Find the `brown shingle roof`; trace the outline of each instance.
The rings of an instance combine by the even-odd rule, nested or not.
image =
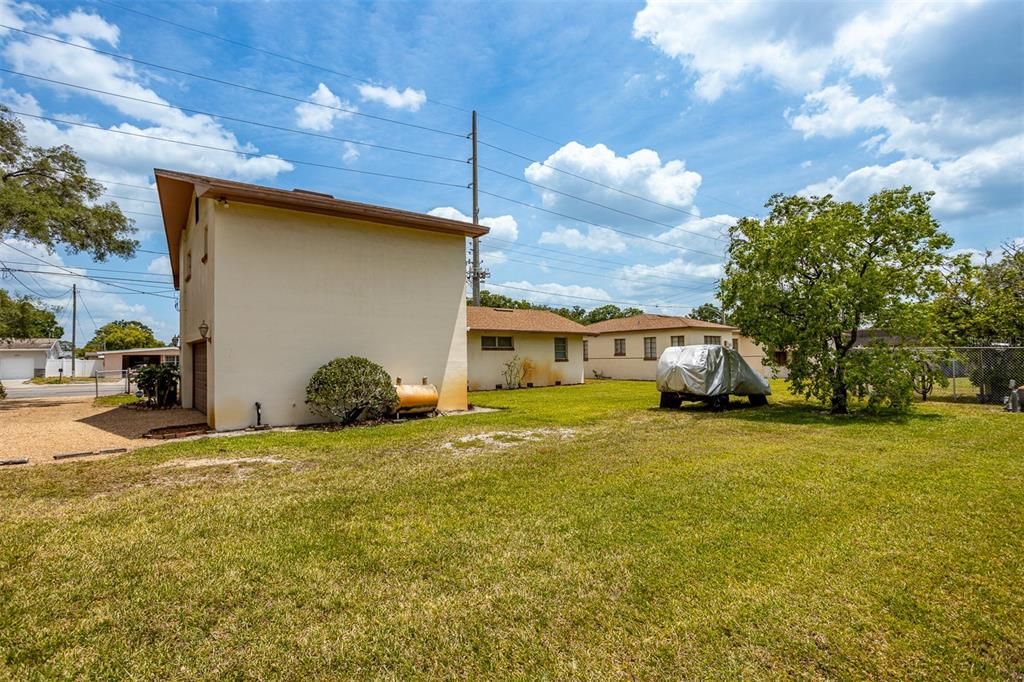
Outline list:
[[[27,339],[0,339],[0,350],[21,351],[40,351],[38,350],[48,351],[57,341],[57,339],[47,338],[31,338]]]
[[[469,306],[467,310],[467,326],[469,330],[482,331],[512,331],[596,335],[585,326],[554,313],[542,310],[497,308]]]
[[[653,330],[683,328],[698,328],[737,331],[736,327],[678,316],[671,316],[651,314],[642,314],[628,317],[612,319],[588,325],[587,329],[597,333],[622,332],[645,330]]]
[[[489,227],[398,209],[337,199],[331,195],[303,190],[286,190],[188,173],[159,169],[154,169],[161,210],[169,251],[174,285],[178,287],[179,267],[179,245],[181,234],[188,222],[192,204],[193,193],[198,196],[346,218],[387,225],[468,237],[478,237],[488,234]]]

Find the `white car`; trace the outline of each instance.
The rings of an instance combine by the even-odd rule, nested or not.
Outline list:
[[[658,360],[656,379],[657,387],[661,394],[660,407],[665,408],[679,408],[684,400],[706,402],[714,411],[727,408],[730,395],[747,396],[753,406],[767,405],[767,396],[772,394],[768,381],[749,366],[737,351],[718,345],[695,345],[666,348]]]

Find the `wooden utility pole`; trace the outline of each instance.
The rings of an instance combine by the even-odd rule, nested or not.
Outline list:
[[[477,115],[477,111],[473,110],[471,135],[472,145],[472,219],[474,226],[479,224],[478,175]],[[474,236],[472,242],[472,271],[471,275],[472,285],[472,295],[473,305],[480,306],[480,283],[481,279],[479,237]]]
[[[71,381],[73,382],[75,375],[75,362],[76,345],[77,315],[77,288],[76,284],[73,284],[72,289],[73,300],[72,311],[72,334]]]

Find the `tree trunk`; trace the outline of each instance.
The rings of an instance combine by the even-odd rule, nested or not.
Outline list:
[[[848,388],[845,378],[845,374],[840,364],[835,371],[832,384],[831,413],[835,415],[844,414],[849,414],[848,403]]]

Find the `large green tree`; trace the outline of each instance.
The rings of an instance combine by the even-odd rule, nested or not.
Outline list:
[[[710,303],[704,303],[694,308],[693,308],[689,316],[690,318],[709,322],[723,323],[723,312],[717,307]]]
[[[5,290],[0,289],[0,340],[15,338],[60,338],[63,334],[63,328],[58,324],[54,312],[44,305],[35,301],[27,296],[16,297],[12,296]]]
[[[101,262],[111,255],[131,257],[139,244],[131,237],[134,231],[133,222],[124,215],[114,202],[98,203],[104,191],[103,185],[87,176],[85,163],[70,146],[63,145],[49,148],[29,145],[25,140],[23,124],[6,107],[0,106],[0,237],[14,237],[42,245],[51,250],[60,245],[72,252],[86,252]]]
[[[1013,345],[1024,345],[1024,248],[1013,244],[1003,246],[1002,258],[989,264],[978,266],[964,265],[950,275],[948,288],[935,300],[935,319],[942,342],[952,345],[989,345],[993,343],[1007,343]]]
[[[132,320],[117,320],[106,324],[99,328],[96,334],[84,347],[85,351],[90,352],[108,350],[121,350],[139,348],[161,347],[163,345],[154,335],[150,327],[140,322]]]
[[[533,303],[524,299],[515,299],[505,295],[493,293],[487,290],[481,290],[481,306],[487,307],[519,309],[546,310],[583,324],[590,324],[612,319],[642,314],[643,310],[634,307],[624,308],[609,304],[588,310],[580,306],[566,307],[556,307]],[[467,300],[467,304],[471,304],[471,300]]]
[[[896,337],[919,337],[926,334],[927,306],[918,305],[933,296],[943,285],[939,267],[947,261],[942,252],[954,243],[941,229],[929,210],[930,193],[913,193],[909,187],[881,191],[862,203],[836,201],[832,196],[816,197],[774,195],[766,205],[770,212],[765,219],[743,218],[730,230],[729,259],[721,286],[721,301],[732,312],[731,323],[771,350],[788,350],[789,378],[794,391],[830,404],[832,413],[847,413],[850,386],[866,391],[887,383],[880,372],[892,372],[892,363],[872,356],[884,349],[854,349],[860,330],[869,326],[890,331]]]

